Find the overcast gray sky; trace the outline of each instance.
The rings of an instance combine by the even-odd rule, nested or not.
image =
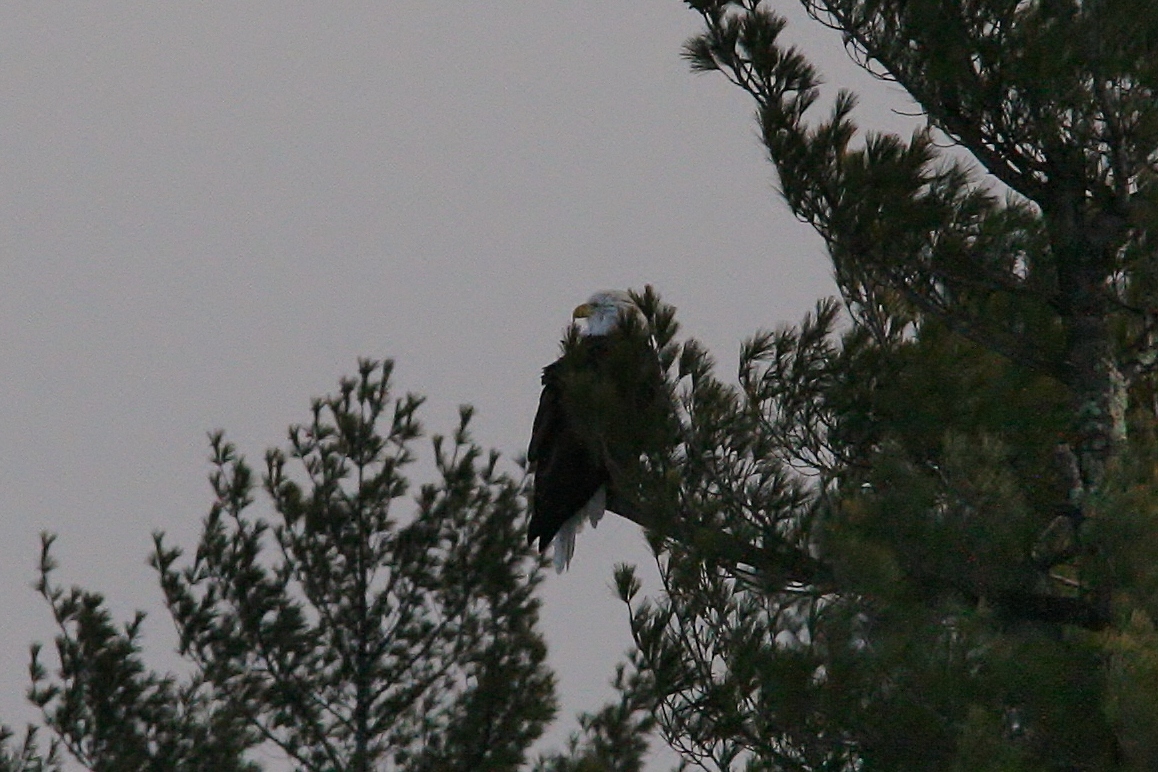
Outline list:
[[[168,667],[175,639],[146,559],[155,529],[192,549],[209,502],[206,431],[222,427],[253,461],[284,438],[287,425],[307,419],[309,399],[333,389],[359,356],[396,358],[398,386],[430,397],[422,416],[430,430],[449,431],[459,402],[477,406],[476,439],[511,456],[523,453],[537,399],[539,369],[553,358],[571,309],[594,289],[654,286],[678,309],[684,332],[705,341],[732,378],[740,341],[758,329],[795,321],[834,288],[817,238],[786,212],[756,136],[751,104],[717,76],[692,76],[678,53],[699,20],[677,0],[449,3],[420,2],[302,3],[255,1],[244,3],[8,3],[0,7],[0,245],[4,270],[0,320],[0,719],[17,725],[33,715],[24,702],[28,643],[52,637],[47,609],[31,590],[40,530],[58,532],[59,580],[104,592],[122,619],[138,607],[152,612],[145,629],[151,662]],[[580,536],[571,572],[546,580],[543,617],[564,710],[550,742],[565,739],[577,710],[596,708],[610,693],[607,682],[628,643],[626,615],[609,588],[614,563],[651,563],[638,528],[613,517]],[[907,104],[895,90],[856,78],[832,32],[794,25],[790,34],[816,55],[831,81],[867,89],[865,123],[903,127],[909,120],[888,111]]]

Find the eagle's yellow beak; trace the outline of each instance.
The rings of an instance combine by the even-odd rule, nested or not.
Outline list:
[[[573,319],[587,318],[591,316],[593,310],[591,305],[587,303],[583,303],[575,308],[572,315]]]

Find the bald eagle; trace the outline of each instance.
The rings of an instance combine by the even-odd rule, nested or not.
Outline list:
[[[626,468],[648,448],[664,383],[657,356],[649,340],[638,305],[629,293],[618,290],[597,292],[573,311],[573,319],[585,320],[585,329],[570,329],[559,359],[542,369],[542,391],[527,453],[528,467],[534,475],[528,542],[538,541],[540,552],[553,543],[555,571],[563,573],[573,556],[575,539],[585,520],[596,526],[607,508],[614,508],[616,496],[613,468]]]

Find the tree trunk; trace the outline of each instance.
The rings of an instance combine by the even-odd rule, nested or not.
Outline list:
[[[1066,334],[1064,370],[1074,409],[1074,448],[1081,479],[1080,503],[1084,513],[1088,508],[1088,496],[1102,485],[1108,463],[1126,439],[1127,384],[1120,365],[1111,327],[1111,303],[1109,282],[1117,238],[1099,225],[1099,212],[1090,212],[1085,205],[1084,189],[1060,194],[1044,213],[1056,262],[1059,289],[1058,304]]]

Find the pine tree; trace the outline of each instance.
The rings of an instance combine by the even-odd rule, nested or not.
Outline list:
[[[515,770],[555,711],[553,675],[545,665],[546,647],[537,629],[539,562],[524,545],[522,484],[497,470],[498,454],[485,454],[469,435],[470,408],[461,408],[459,426],[450,438],[433,437],[436,482],[421,486],[410,507],[407,470],[422,430],[416,416],[421,398],[391,395],[391,363],[360,362],[358,377],[342,380],[338,394],[314,401],[311,422],[291,429],[289,451],[269,450],[262,484],[271,512],[257,515],[258,483],[251,468],[220,432],[211,436],[214,500],[193,560],[182,566],[182,552],[157,533],[152,561],[192,673],[185,681],[150,671],[142,660],[139,615],[122,629],[114,624],[101,596],[77,588],[67,591],[52,582],[51,537],[45,539],[40,587],[61,626],[55,645],[60,668],[50,673],[34,648],[32,699],[43,708],[45,722],[73,757],[92,770],[255,770],[244,752],[260,743],[274,744],[300,770]],[[42,760],[33,746],[19,767],[21,748],[9,751],[14,769],[33,770]]]
[[[612,684],[617,694],[617,699],[606,704],[595,713],[584,713],[579,716],[580,731],[572,735],[564,751],[551,753],[539,758],[533,768],[534,772],[641,772],[644,768],[656,720],[639,687],[638,674],[628,674],[626,668],[620,664],[617,668]]]
[[[24,765],[14,767],[19,770],[58,769],[61,745],[79,763],[95,772],[186,770],[193,772],[255,772],[260,768],[244,759],[244,752],[261,740],[229,702],[215,693],[198,673],[183,680],[151,670],[145,663],[141,643],[141,628],[145,615],[139,611],[128,624],[116,625],[102,595],[75,587],[64,589],[52,579],[56,566],[50,551],[55,537],[43,535],[38,590],[50,607],[59,630],[54,644],[59,668],[51,673],[43,664],[40,645],[32,646],[30,700],[41,708],[45,726],[55,735],[47,756],[41,758],[35,745],[35,730],[30,729],[18,756]]]
[[[668,361],[681,438],[668,452],[645,459],[626,514],[651,530],[665,591],[645,600],[630,569],[620,570],[617,584],[633,615],[635,695],[655,707],[661,733],[690,762],[712,769],[813,770],[1145,770],[1158,768],[1158,569],[1158,508],[1155,379],[1158,266],[1153,245],[1158,146],[1158,15],[1148,3],[1063,0],[804,0],[815,19],[836,29],[863,67],[904,87],[925,112],[926,124],[909,138],[858,130],[853,95],[841,91],[826,118],[813,118],[820,80],[803,54],[780,41],[785,22],[758,0],[689,3],[706,25],[684,50],[694,70],[719,72],[754,99],[764,141],[788,207],[822,236],[833,261],[841,301],[823,302],[800,326],[754,336],[743,348],[738,388],[716,378],[710,359],[693,340]]]
[[[0,726],[0,772],[57,772],[62,769],[58,742],[50,742],[47,752],[41,750],[39,739],[40,728],[29,724],[19,745],[14,743],[15,734],[8,726]]]

